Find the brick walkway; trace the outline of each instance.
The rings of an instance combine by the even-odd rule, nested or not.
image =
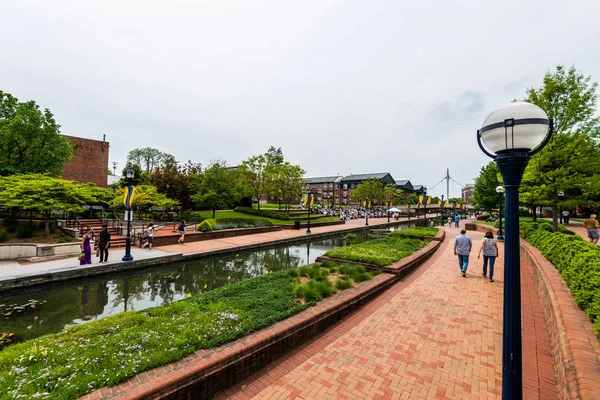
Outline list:
[[[481,277],[481,260],[476,259],[481,233],[469,232],[475,243],[467,278],[461,278],[456,258],[452,251],[452,238],[458,234],[457,228],[448,229],[448,239],[433,257],[422,267],[369,304],[323,334],[289,353],[281,359],[220,395],[219,399],[295,399],[468,399],[472,398],[499,399],[501,395],[501,374],[503,263],[502,255],[498,258],[494,284]],[[556,398],[554,377],[548,337],[540,305],[528,272],[524,269],[523,304],[524,338],[527,342],[524,352],[524,398]]]

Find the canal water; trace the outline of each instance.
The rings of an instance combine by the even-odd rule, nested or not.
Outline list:
[[[222,286],[276,271],[294,268],[314,262],[315,258],[328,250],[348,244],[344,235],[302,243],[269,248],[235,255],[180,262],[145,269],[30,288],[6,294],[0,294],[0,333],[13,333],[12,342],[27,340],[40,335],[59,331],[69,325],[82,323],[129,310],[140,310],[169,303]],[[364,237],[354,238],[353,242],[364,240]]]

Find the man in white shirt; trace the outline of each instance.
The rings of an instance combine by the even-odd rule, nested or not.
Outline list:
[[[459,236],[456,237],[454,241],[454,255],[457,255],[460,269],[463,277],[466,277],[466,273],[468,266],[469,259],[469,255],[471,251],[472,245],[472,241],[470,237],[466,235],[466,230],[462,229]]]

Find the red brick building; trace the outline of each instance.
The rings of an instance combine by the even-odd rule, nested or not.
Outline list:
[[[466,186],[462,188],[462,201],[466,203],[471,203],[474,192],[474,185],[472,184],[467,184]]]
[[[74,143],[74,147],[73,152],[74,158],[64,164],[62,178],[82,183],[94,183],[100,187],[107,187],[109,164],[109,143],[105,141],[101,141],[70,136],[64,135]]]

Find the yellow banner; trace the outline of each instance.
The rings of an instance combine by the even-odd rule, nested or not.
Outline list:
[[[422,204],[423,204],[423,196],[421,196],[423,195],[419,196],[419,202],[417,203]]]
[[[129,187],[126,187],[124,191],[124,196],[123,200],[125,207],[129,208],[130,206],[133,202],[136,186],[132,186],[131,189],[131,194],[129,191]]]
[[[438,207],[440,207],[442,203],[441,200],[438,200]]]
[[[366,208],[371,208],[371,201],[368,202],[368,207]]]
[[[431,202],[432,197],[431,196],[427,196],[427,204],[430,204]]]

